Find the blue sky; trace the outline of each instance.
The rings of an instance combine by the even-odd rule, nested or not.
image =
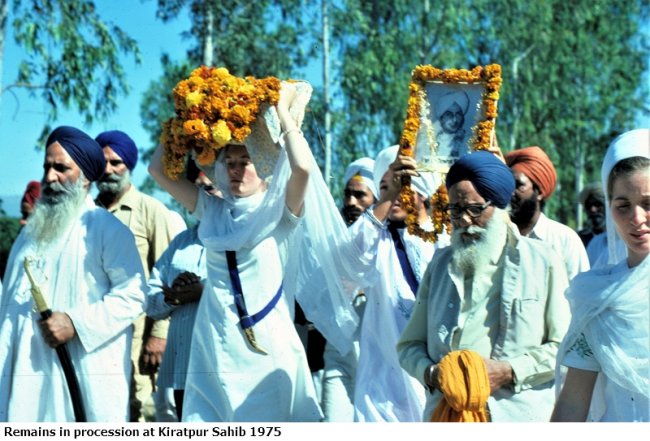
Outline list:
[[[186,15],[166,25],[155,18],[156,1],[95,1],[100,16],[105,20],[118,25],[137,41],[142,54],[142,63],[136,66],[132,58],[123,58],[124,67],[131,90],[127,97],[121,96],[119,110],[110,119],[86,126],[76,112],[63,111],[53,126],[66,124],[79,127],[93,137],[104,130],[119,129],[128,133],[139,146],[149,147],[149,134],[142,129],[139,112],[140,98],[152,79],[158,78],[162,71],[159,58],[163,52],[169,53],[173,59],[183,59],[188,43],[181,38],[181,32],[189,28],[189,20]],[[10,92],[1,96],[0,121],[0,198],[11,195],[21,195],[30,180],[41,180],[43,153],[35,150],[36,141],[45,122],[46,108],[42,99],[30,98],[26,90],[16,90],[16,99]],[[25,54],[15,45],[10,25],[4,56],[3,86],[15,81],[18,64]],[[134,170],[134,182],[139,185],[147,174],[145,165],[139,163]],[[4,202],[3,207],[11,215],[15,210]],[[13,21],[10,14],[9,25]]]

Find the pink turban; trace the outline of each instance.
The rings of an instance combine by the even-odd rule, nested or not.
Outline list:
[[[540,147],[534,146],[511,151],[505,155],[506,164],[515,172],[520,172],[526,175],[539,189],[544,199],[548,199],[555,189],[557,178],[557,173],[550,159]]]

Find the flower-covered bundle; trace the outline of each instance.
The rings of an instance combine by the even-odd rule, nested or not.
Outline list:
[[[163,123],[160,141],[164,148],[163,165],[168,176],[177,180],[184,170],[187,154],[192,150],[199,165],[206,166],[211,164],[215,161],[218,151],[230,143],[242,143],[252,131],[251,127],[260,113],[263,104],[274,105],[279,101],[280,80],[274,77],[259,79],[250,76],[242,78],[230,74],[227,69],[202,66],[193,71],[188,78],[179,82],[173,90],[173,94],[176,116]]]

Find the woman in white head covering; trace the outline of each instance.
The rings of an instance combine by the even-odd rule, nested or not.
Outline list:
[[[572,282],[567,292],[572,312],[572,322],[558,353],[556,375],[558,391],[561,386],[560,365],[569,367],[551,421],[650,421],[650,257],[650,133],[650,129],[638,129],[622,134],[610,144],[602,168],[603,187],[609,206],[607,212],[607,227],[609,251],[609,265],[578,275]]]
[[[294,296],[299,302],[308,317],[332,343],[351,341],[350,337],[356,326],[356,316],[351,306],[352,288],[347,298],[338,269],[351,263],[336,252],[355,256],[348,249],[347,230],[327,189],[307,143],[299,129],[302,115],[296,108],[305,106],[311,91],[307,83],[282,83],[276,115],[259,115],[244,145],[229,144],[220,151],[211,178],[223,192],[223,198],[209,197],[188,182],[171,180],[163,172],[160,147],[153,158],[149,170],[158,183],[200,220],[199,237],[205,247],[208,277],[197,313],[191,346],[183,409],[183,421],[319,421],[322,417],[303,347],[293,324]],[[337,237],[343,242],[339,248],[334,242]]]

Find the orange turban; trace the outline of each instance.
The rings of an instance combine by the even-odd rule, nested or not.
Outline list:
[[[468,350],[451,351],[440,361],[439,366],[438,380],[443,396],[438,404],[431,417],[430,422],[488,422],[488,417],[486,405],[490,394],[490,384],[485,363],[480,355],[474,351]]]
[[[515,172],[520,172],[524,174],[539,188],[544,199],[549,198],[555,189],[557,178],[557,173],[550,159],[540,147],[534,146],[520,149],[510,152],[505,155],[506,164]]]

